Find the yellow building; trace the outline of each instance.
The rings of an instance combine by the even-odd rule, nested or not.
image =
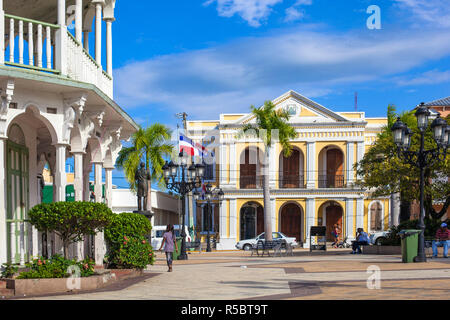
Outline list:
[[[370,232],[388,229],[390,221],[390,198],[371,199],[370,194],[354,185],[356,178],[354,164],[360,161],[387,122],[387,118],[366,118],[364,112],[334,112],[292,90],[272,101],[277,107],[288,110],[291,115],[290,122],[298,133],[297,138],[291,141],[294,148],[291,156],[285,159],[280,144],[274,143],[269,151],[270,200],[272,216],[272,229],[294,237],[305,247],[309,247],[309,231],[311,226],[327,226],[327,236],[330,241],[333,224],[338,224],[341,229],[342,238],[354,239],[357,228],[361,227]],[[187,126],[187,135],[195,141],[207,144],[215,149],[215,157],[208,159],[210,173],[209,180],[213,185],[220,186],[226,195],[221,207],[215,204],[211,224],[207,222],[207,212],[201,203],[197,204],[196,225],[204,232],[209,224],[211,230],[219,235],[217,249],[234,249],[237,241],[254,237],[264,231],[264,218],[262,184],[262,166],[264,147],[261,140],[257,138],[238,138],[237,134],[243,125],[254,122],[254,117],[250,112],[239,114],[221,114],[219,120],[207,121],[188,121]]]

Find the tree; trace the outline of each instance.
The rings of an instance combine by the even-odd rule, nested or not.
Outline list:
[[[64,252],[64,257],[68,260],[68,249],[70,244],[78,242],[82,240],[84,235],[93,235],[101,231],[111,223],[114,214],[104,203],[78,202],[56,202],[54,203],[44,203],[37,205],[30,210],[28,214],[29,218],[28,220],[39,232],[53,232],[60,237],[63,242]]]
[[[270,101],[266,101],[261,108],[256,108],[251,105],[251,111],[256,120],[256,124],[250,124],[244,125],[238,133],[237,138],[254,135],[260,138],[264,145],[264,157],[262,165],[263,171],[263,185],[264,207],[264,219],[265,241],[272,241],[271,211],[269,181],[269,159],[270,149],[274,142],[279,142],[283,148],[284,157],[289,157],[292,152],[292,146],[289,141],[297,136],[295,129],[288,123],[290,116],[287,110],[276,109],[274,104]]]
[[[410,151],[417,151],[420,146],[420,137],[416,118],[413,111],[400,114],[395,114],[395,106],[390,105],[387,112],[388,118],[388,125],[384,127],[382,131],[378,136],[376,141],[362,159],[355,167],[357,174],[363,178],[356,182],[363,188],[371,190],[373,197],[388,196],[394,193],[400,193],[402,202],[412,201],[419,199],[419,187],[420,173],[418,168],[407,164],[398,157],[397,148],[393,140],[391,128],[398,116],[415,133],[412,139]],[[450,186],[447,180],[441,178],[450,176],[450,160],[448,156],[444,163],[437,162],[425,171],[425,203],[426,217],[433,219],[440,219],[446,212],[450,204]],[[425,149],[437,148],[430,125],[428,126],[425,137]],[[436,200],[444,204],[441,210],[436,211],[433,206],[433,202]],[[448,118],[446,122],[450,122]]]
[[[152,181],[157,181],[161,186],[164,184],[162,168],[165,162],[163,157],[171,154],[173,147],[168,141],[171,137],[171,130],[162,124],[156,123],[147,128],[141,128],[133,134],[132,139],[131,146],[122,149],[119,154],[116,164],[118,169],[124,169],[125,175],[131,190],[136,191],[137,188],[135,178],[135,173],[141,162],[144,162],[147,170],[151,172]],[[148,210],[152,211],[151,202],[151,181],[148,181],[148,187],[147,206]]]

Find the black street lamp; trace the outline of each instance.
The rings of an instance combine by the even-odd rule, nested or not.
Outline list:
[[[206,197],[207,207],[208,216],[207,219],[208,223],[207,228],[207,247],[206,252],[211,252],[210,239],[211,220],[212,214],[212,209],[211,202],[214,201],[218,201],[220,206],[224,198],[224,193],[222,189],[217,187],[213,189],[212,190],[212,186],[209,182],[206,186],[205,199]],[[199,200],[200,194],[198,191],[193,192],[194,198],[197,202]]]
[[[398,118],[392,129],[394,140],[398,148],[398,153],[399,157],[411,165],[418,167],[420,170],[420,212],[418,227],[421,231],[419,235],[418,254],[414,261],[417,262],[426,262],[424,233],[425,229],[424,217],[425,219],[424,196],[425,169],[433,165],[439,161],[445,161],[450,139],[450,126],[447,125],[447,122],[438,115],[431,125],[434,140],[437,144],[437,148],[428,150],[424,149],[425,133],[428,123],[430,112],[424,103],[420,103],[415,115],[417,119],[417,124],[421,138],[419,151],[409,151],[411,144],[411,139],[414,133]]]
[[[174,164],[171,160],[170,164],[166,162],[162,168],[163,170],[164,178],[167,188],[181,195],[182,209],[182,222],[183,226],[181,232],[182,242],[180,254],[177,260],[187,260],[188,258],[186,251],[186,244],[185,219],[186,211],[185,198],[188,193],[197,188],[201,187],[205,171],[205,166],[202,164],[191,164],[187,169],[187,161],[188,157],[186,153],[179,152],[180,164]],[[187,170],[187,177],[184,176]]]

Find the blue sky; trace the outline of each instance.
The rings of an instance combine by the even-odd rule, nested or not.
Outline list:
[[[429,101],[450,95],[450,9],[445,0],[216,0],[133,1],[118,0],[116,4],[116,20],[113,25],[114,49],[113,54],[115,86],[115,101],[141,125],[160,122],[176,129],[175,113],[185,111],[192,120],[217,119],[222,112],[247,112],[251,105],[259,106],[266,100],[275,98],[290,90],[294,90],[335,111],[354,111],[354,94],[358,91],[358,110],[366,112],[366,116],[385,116],[387,104],[395,104],[399,111],[410,109],[422,101]],[[366,12],[370,4],[380,7],[381,30],[369,30],[366,21],[371,15]]]

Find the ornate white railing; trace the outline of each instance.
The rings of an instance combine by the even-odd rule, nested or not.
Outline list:
[[[67,32],[67,75],[71,78],[75,80],[90,83],[95,85],[107,95],[112,98],[113,94],[113,83],[112,79],[90,55],[72,35],[70,32]]]
[[[59,74],[61,72],[55,68],[54,57],[55,48],[54,41],[55,32],[60,28],[60,26],[21,17],[5,14],[5,26],[4,35],[6,47],[4,60],[6,65]]]
[[[69,31],[62,30],[60,26],[25,18],[4,14],[5,25],[4,30],[4,37],[5,41],[3,61],[5,65],[60,75],[82,82],[90,83],[96,86],[112,99],[113,95],[113,79],[90,55],[76,39],[72,35]]]

